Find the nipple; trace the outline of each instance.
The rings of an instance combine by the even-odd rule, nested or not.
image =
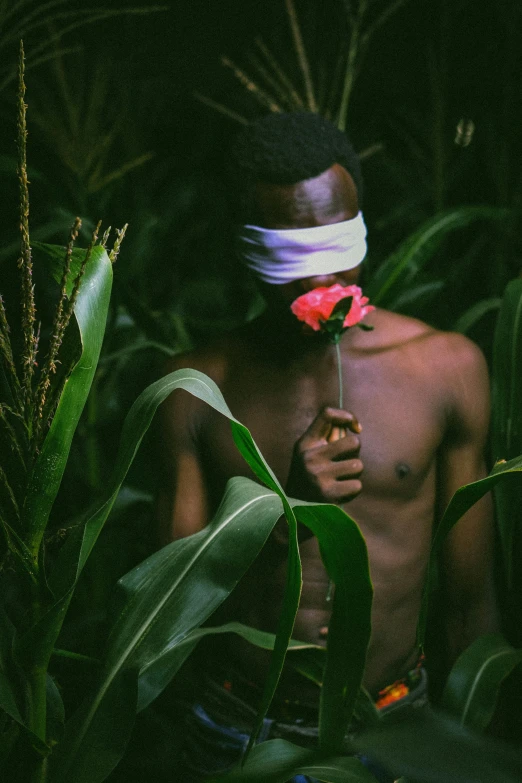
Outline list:
[[[319,632],[319,636],[322,638],[326,638],[328,634],[328,626],[324,626],[320,628]]]
[[[397,475],[399,479],[403,479],[410,474],[411,470],[410,466],[405,463],[402,462],[397,464],[395,469]]]

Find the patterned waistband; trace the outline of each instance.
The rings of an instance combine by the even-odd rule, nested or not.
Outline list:
[[[378,692],[378,696],[375,702],[375,706],[382,712],[388,707],[400,701],[409,695],[422,683],[425,677],[424,668],[425,655],[421,654],[415,667],[409,671],[406,675]]]
[[[417,698],[423,702],[427,701],[427,679],[424,667],[424,656],[421,654],[416,665],[403,677],[378,692],[378,696],[375,700],[375,705],[382,715],[405,703],[414,702]],[[220,680],[209,679],[208,684],[215,695],[220,691],[229,703],[234,701],[237,707],[244,706],[255,712],[262,693],[259,686],[236,674],[229,674]],[[313,725],[318,723],[318,697],[317,704],[311,704],[294,699],[280,699],[276,697],[270,706],[268,715],[272,720],[290,723],[296,721],[305,725]]]

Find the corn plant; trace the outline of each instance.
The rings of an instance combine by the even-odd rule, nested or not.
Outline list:
[[[45,552],[45,533],[53,503],[63,474],[73,434],[87,396],[100,350],[108,301],[112,262],[116,260],[126,227],[118,231],[112,251],[105,250],[109,231],[99,238],[100,223],[96,226],[86,251],[74,247],[82,221],[75,219],[66,248],[50,245],[31,245],[29,230],[29,201],[26,150],[27,138],[23,48],[21,44],[19,65],[18,114],[18,173],[20,188],[20,248],[19,267],[21,295],[18,342],[13,340],[6,305],[0,297],[0,440],[2,447],[2,462],[0,468],[0,498],[2,577],[10,583],[1,609],[2,639],[2,676],[11,667],[15,673],[9,684],[2,683],[2,708],[9,719],[23,728],[40,757],[33,767],[37,778],[44,769],[47,738],[48,665],[64,614],[53,610],[52,590],[49,585]],[[51,325],[39,324],[33,274],[40,269],[57,284],[55,312]],[[14,746],[19,740],[19,731],[10,730],[9,737]],[[94,303],[89,296],[89,290],[96,285],[99,295]]]
[[[0,49],[2,65],[0,67],[0,93],[6,90],[16,78],[16,69],[11,66],[13,59],[12,54],[21,38],[28,39],[34,34],[36,41],[27,59],[27,68],[33,68],[59,56],[79,51],[79,45],[62,45],[62,38],[85,26],[123,15],[142,15],[166,10],[165,6],[156,5],[127,8],[107,8],[103,7],[71,8],[67,0],[50,0],[44,3],[39,3],[35,0],[0,0]]]
[[[377,32],[408,0],[395,0],[384,2],[377,0],[344,0],[343,4],[345,32],[332,66],[328,62],[312,63],[308,55],[295,0],[283,0],[295,58],[293,67],[282,63],[274,53],[275,46],[267,43],[260,37],[256,38],[253,49],[246,54],[249,64],[246,68],[236,64],[228,55],[222,55],[221,65],[230,70],[237,81],[265,111],[275,112],[288,111],[308,111],[321,114],[335,122],[341,130],[345,129],[350,101],[355,83],[372,39]],[[242,124],[247,124],[247,119],[232,108],[198,92],[194,96],[203,103]],[[374,153],[377,149],[370,149],[367,154]]]

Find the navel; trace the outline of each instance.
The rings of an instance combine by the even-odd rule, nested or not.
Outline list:
[[[395,471],[399,479],[404,479],[410,474],[411,470],[410,466],[403,462],[399,462],[395,467]]]

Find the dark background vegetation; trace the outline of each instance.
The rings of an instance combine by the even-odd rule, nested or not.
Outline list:
[[[283,0],[171,0],[153,14],[116,16],[78,27],[56,41],[56,50],[72,49],[26,71],[32,238],[63,243],[75,214],[84,218],[85,236],[100,217],[113,226],[130,225],[115,271],[114,295],[102,361],[76,441],[48,545],[50,549],[100,489],[113,461],[123,416],[139,391],[159,374],[166,355],[206,339],[217,330],[232,328],[255,314],[261,306],[250,279],[235,266],[231,250],[232,219],[221,177],[227,145],[239,123],[196,100],[195,91],[250,119],[265,110],[219,61],[223,53],[249,71],[248,52],[260,34],[300,84]],[[360,66],[348,111],[347,128],[356,149],[362,153],[365,184],[364,210],[369,232],[367,275],[422,222],[444,208],[473,204],[507,207],[511,212],[501,224],[477,223],[448,237],[422,275],[427,294],[406,310],[441,328],[454,328],[461,316],[478,301],[500,297],[508,281],[520,273],[521,250],[522,154],[522,5],[516,0],[478,3],[473,0],[406,0],[376,33]],[[156,468],[153,433],[143,448],[86,572],[62,646],[71,648],[82,637],[82,653],[95,652],[103,627],[107,598],[115,580],[155,547],[151,513]],[[2,237],[0,280],[12,308],[16,296],[17,212],[15,82],[8,77],[17,60],[17,40],[13,39],[2,47],[0,105],[0,214]],[[297,6],[311,64],[318,83],[330,80],[336,52],[349,39],[343,0],[298,0]],[[468,331],[490,358],[496,309],[491,308]],[[24,34],[26,54],[66,26],[57,19]],[[475,129],[468,144],[456,143],[457,125]],[[376,0],[375,6],[393,8],[392,0]],[[80,2],[69,2],[66,9],[83,11]],[[5,19],[0,41],[14,22]],[[134,7],[128,0],[119,0],[119,9]],[[443,288],[428,289],[437,280]],[[103,3],[88,6],[103,11]]]

